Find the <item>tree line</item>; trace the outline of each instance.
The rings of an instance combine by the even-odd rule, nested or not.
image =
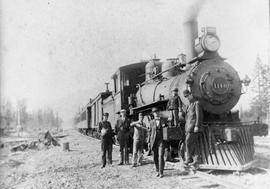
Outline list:
[[[32,131],[44,130],[53,129],[60,129],[61,127],[62,120],[59,116],[57,112],[56,112],[51,108],[46,108],[34,110],[30,112],[27,108],[27,102],[25,99],[19,100],[15,106],[12,104],[10,100],[6,99],[7,100],[2,100],[1,107],[0,116],[0,120],[1,128],[3,128],[7,130],[10,129],[15,128],[19,123],[25,130]]]

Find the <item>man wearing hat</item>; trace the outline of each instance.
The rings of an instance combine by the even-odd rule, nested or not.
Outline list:
[[[185,130],[185,135],[186,133],[185,140],[186,154],[185,165],[188,165],[189,163],[196,164],[198,160],[198,151],[197,147],[198,139],[198,133],[200,129],[202,122],[203,118],[203,114],[200,103],[199,101],[195,99],[189,90],[184,90],[183,95],[189,100],[189,104],[187,106],[186,114],[185,121],[186,119]]]
[[[139,113],[139,120],[131,123],[131,127],[134,127],[133,142],[133,151],[132,162],[132,166],[134,167],[138,165],[141,165],[141,163],[143,152],[143,147],[145,139],[145,135],[147,130],[145,123],[144,124],[143,119],[144,117],[142,113]]]
[[[125,163],[127,166],[129,163],[129,159],[128,146],[130,130],[130,121],[126,116],[126,110],[122,109],[120,112],[120,117],[116,122],[115,128],[115,132],[117,136],[117,139],[119,143],[120,147],[120,163],[117,165],[122,165]]]
[[[112,129],[111,124],[108,120],[109,113],[104,113],[103,116],[103,120],[99,123],[99,127],[98,130],[101,136],[101,141],[102,159],[102,168],[104,168],[106,164],[106,153],[108,158],[109,164],[112,164],[112,151],[113,137],[113,133]]]
[[[154,115],[154,119],[150,122],[150,127],[151,131],[150,138],[151,148],[153,152],[153,156],[156,169],[157,173],[158,171],[157,177],[163,178],[163,172],[165,164],[164,157],[164,153],[165,143],[163,139],[163,127],[166,127],[166,121],[162,118],[159,116],[160,110],[157,108],[153,108],[152,111]]]
[[[172,122],[174,126],[178,126],[179,120],[179,111],[182,115],[182,108],[183,104],[179,96],[178,95],[178,88],[174,88],[172,92],[172,96],[169,100],[167,105],[167,109],[170,111],[170,115],[169,120],[172,121]]]

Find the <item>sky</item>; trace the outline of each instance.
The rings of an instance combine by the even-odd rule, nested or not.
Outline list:
[[[15,105],[18,99],[26,99],[29,111],[44,107],[53,107],[64,120],[70,120],[78,110],[79,106],[85,105],[91,97],[95,97],[99,91],[106,89],[104,83],[111,80],[111,75],[121,66],[151,58],[155,54],[162,60],[176,56],[184,51],[183,40],[183,31],[182,24],[188,8],[195,0],[135,0],[17,0],[1,0],[1,94],[2,98],[10,99]],[[268,63],[269,25],[268,0],[205,0],[198,15],[199,28],[206,26],[214,26],[221,41],[220,55],[237,70],[242,79],[247,73],[252,80],[252,71],[258,55],[264,63]],[[247,108],[253,93],[249,89],[239,102],[240,106]]]

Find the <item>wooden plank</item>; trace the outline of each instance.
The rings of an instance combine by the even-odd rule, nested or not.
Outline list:
[[[238,142],[238,146],[237,146],[241,155],[243,163],[244,165],[246,161],[246,160],[243,148],[241,144],[239,143]]]
[[[232,155],[237,165],[237,166],[241,166],[243,164],[241,164],[239,156],[237,155],[237,151],[234,145],[236,144],[230,144],[231,152]]]
[[[225,166],[230,164],[228,160],[227,159],[227,158],[224,153],[222,148],[220,147],[224,144],[220,144],[217,146],[221,156],[224,164]]]
[[[208,158],[208,164],[212,164],[213,165],[214,164],[211,154],[209,147],[209,145],[207,139],[207,135],[208,129],[206,129],[203,135],[204,142],[205,144],[206,150],[208,154],[207,160]]]
[[[248,133],[250,145],[249,145],[251,153],[251,158],[253,161],[254,157],[254,152],[255,154],[254,145],[254,140],[253,136],[251,132],[252,132],[251,127],[248,128]]]
[[[240,165],[242,165],[243,164],[242,157],[238,148],[237,147],[237,143],[233,143],[235,144],[232,144],[232,148],[237,159]]]
[[[255,151],[254,146],[254,138],[252,133],[252,129],[250,127],[250,135],[252,143],[252,147],[253,155],[254,156]],[[255,157],[253,157],[253,158],[254,158]]]
[[[225,162],[223,157],[221,153],[218,144],[215,149],[216,149],[216,154],[217,158],[219,161],[219,165],[224,166],[225,166]]]
[[[243,153],[244,163],[248,162],[248,158],[246,157],[247,151],[245,144],[244,136],[243,132],[243,128],[241,128],[239,129],[240,133],[240,143],[241,141],[240,146],[242,147],[240,147],[243,151]]]
[[[250,161],[252,160],[252,154],[251,150],[249,146],[250,144],[248,136],[248,134],[247,130],[248,128],[245,128],[243,131],[244,135],[244,139],[246,142],[247,154],[247,158],[248,156],[247,160]]]
[[[240,144],[237,142],[238,143],[234,144],[234,147],[237,154],[237,156],[242,166],[243,163],[244,165],[244,160],[242,150],[243,149],[239,148]]]
[[[223,144],[221,145],[222,149],[223,153],[224,153],[226,158],[225,159],[226,162],[226,159],[229,164],[226,165],[228,166],[232,166],[232,163],[229,157],[229,153],[228,155],[226,151],[226,146],[225,148],[226,144]]]
[[[229,156],[229,158],[232,160],[230,161],[234,163],[233,166],[239,166],[237,163],[237,162],[232,152],[231,146],[227,144],[226,146]]]
[[[244,136],[243,137],[246,143],[245,147],[247,148],[247,160],[250,161],[251,157],[251,152],[249,146],[248,136],[246,130],[248,128],[244,128],[246,129],[243,129]]]
[[[205,161],[206,159],[207,164],[211,164],[211,162],[209,160],[209,152],[207,144],[204,139],[205,135],[204,137],[205,133],[205,131],[204,131],[201,136],[202,144],[203,144],[203,148],[205,156]]]
[[[199,144],[201,155],[202,162],[203,164],[206,163],[208,164],[208,161],[206,157],[207,157],[204,145],[202,138],[203,133],[200,133],[198,138],[199,142]]]
[[[212,148],[212,151],[214,155],[213,156],[213,160],[216,162],[214,163],[219,165],[219,161],[217,156],[216,151],[215,145],[216,141],[214,137],[212,136],[214,135],[211,135],[209,136],[211,140],[210,140]]]

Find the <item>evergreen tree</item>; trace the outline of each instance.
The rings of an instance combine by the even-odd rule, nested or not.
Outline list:
[[[270,100],[270,66],[266,64],[263,64],[260,58],[258,56],[256,62],[256,63],[254,71],[254,78],[252,82],[252,89],[254,93],[255,91],[255,96],[252,100],[251,105],[251,111],[253,111],[257,117],[258,118],[265,118],[269,110]]]

